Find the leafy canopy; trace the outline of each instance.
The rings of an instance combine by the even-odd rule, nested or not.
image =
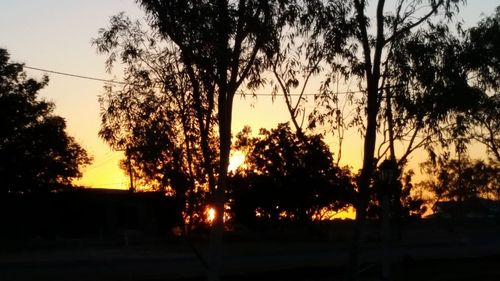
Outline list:
[[[256,213],[262,219],[274,221],[285,219],[295,221],[308,221],[314,217],[320,217],[325,209],[337,211],[349,204],[353,187],[352,178],[348,170],[340,168],[334,165],[332,154],[319,135],[313,136],[302,135],[300,137],[290,129],[288,123],[284,124],[279,124],[277,128],[270,130],[261,129],[258,137],[251,137],[251,130],[247,127],[237,135],[236,148],[246,153],[246,160],[243,167],[238,170],[231,180],[232,185],[231,189],[234,199],[234,211],[237,220],[256,220]]]
[[[119,62],[124,68],[124,85],[106,85],[105,92],[100,96],[101,114],[101,129],[98,134],[114,149],[125,151],[126,157],[122,162],[122,167],[132,178],[135,189],[150,189],[166,191],[177,198],[181,211],[185,212],[187,221],[192,221],[193,214],[203,207],[204,188],[208,185],[209,178],[206,174],[213,174],[216,148],[213,130],[215,122],[205,98],[195,91],[186,69],[181,61],[181,56],[178,48],[138,21],[132,21],[122,13],[111,18],[109,28],[99,30],[99,36],[92,41],[98,52],[107,56],[106,67],[110,70]]]
[[[38,92],[49,83],[46,76],[40,82],[27,77],[23,70],[23,64],[9,62],[9,53],[4,49],[0,49],[0,128],[0,176],[3,182],[0,192],[7,193],[46,192],[59,190],[70,186],[72,179],[82,176],[80,169],[92,161],[83,148],[71,137],[66,134],[66,127],[65,120],[61,117],[53,114],[54,104],[37,98]]]

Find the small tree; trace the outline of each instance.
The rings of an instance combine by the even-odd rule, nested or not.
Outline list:
[[[270,130],[261,129],[258,137],[251,137],[249,127],[245,129],[237,135],[235,148],[246,152],[246,160],[242,168],[238,169],[231,179],[232,185],[231,192],[234,197],[233,208],[237,219],[242,218],[250,221],[258,219],[272,221],[285,220],[299,222],[311,221],[314,217],[318,217],[326,210],[335,212],[341,209],[351,202],[351,196],[353,188],[352,178],[347,169],[341,169],[334,165],[333,158],[328,148],[319,135],[311,136],[304,135],[300,136],[292,132],[288,124],[279,124],[277,128]]]
[[[66,125],[64,119],[53,114],[54,104],[38,98],[39,91],[48,84],[48,78],[46,77],[39,81],[27,77],[21,64],[9,62],[9,53],[4,49],[0,49],[0,128],[0,177],[2,178],[1,193],[19,193],[59,191],[71,186],[71,181],[75,178],[81,177],[80,169],[92,161],[83,148],[71,137],[66,134]]]
[[[499,189],[496,185],[499,173],[498,167],[488,164],[481,160],[471,160],[467,158],[459,160],[455,159],[432,161],[427,161],[421,164],[421,169],[429,178],[417,184],[423,189],[428,191],[433,194],[433,207],[437,203],[443,200],[449,201],[464,202],[481,198],[487,198],[498,199]]]

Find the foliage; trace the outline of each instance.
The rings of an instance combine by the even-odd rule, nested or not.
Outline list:
[[[169,1],[149,0],[140,0],[139,2],[149,16],[150,24],[166,39],[174,44],[180,51],[181,60],[188,73],[194,95],[205,102],[209,110],[205,112],[198,111],[198,116],[211,118],[212,114],[216,113],[219,132],[218,137],[218,176],[216,185],[214,178],[209,173],[209,186],[214,204],[215,216],[210,240],[208,268],[208,280],[218,280],[218,270],[222,240],[225,197],[231,142],[231,130],[233,103],[234,96],[242,84],[246,83],[249,89],[254,89],[264,83],[261,74],[264,67],[263,58],[271,56],[277,43],[275,28],[277,22],[276,11],[279,5],[278,1],[243,0],[239,1],[220,0],[216,1],[195,1],[173,0]],[[208,157],[208,144],[205,132],[201,131],[203,155]]]
[[[232,106],[234,96],[242,84],[246,83],[249,89],[254,89],[262,84],[263,80],[260,75],[264,67],[263,58],[272,54],[276,41],[274,26],[276,22],[276,10],[279,3],[272,1],[168,1],[144,0],[139,2],[149,16],[150,24],[166,40],[178,48],[181,62],[189,77],[193,94],[196,99],[197,114],[205,120],[204,124],[211,123],[212,115],[216,114],[219,136],[218,178],[217,187],[214,178],[209,176],[209,185],[217,210],[222,210],[224,203],[224,190],[226,185],[231,139]],[[200,137],[204,156],[208,157],[208,141],[202,141],[207,132],[200,130]],[[223,212],[216,212],[215,226],[221,229]],[[208,111],[201,111],[198,106],[203,103]]]
[[[464,202],[472,199],[483,198],[499,199],[500,191],[498,183],[500,176],[500,170],[497,163],[487,163],[481,160],[473,160],[467,158],[463,159],[450,159],[435,161],[427,161],[421,164],[422,170],[429,178],[419,183],[419,187],[432,193],[435,202],[446,200]]]
[[[352,177],[347,169],[342,169],[334,165],[332,155],[320,136],[299,136],[292,132],[288,124],[279,124],[277,128],[270,130],[261,129],[258,137],[251,137],[251,131],[248,127],[238,134],[235,148],[246,152],[246,160],[243,168],[238,169],[236,173],[231,177],[231,195],[234,201],[232,207],[237,221],[247,223],[254,222],[259,219],[265,221],[289,220],[302,222],[312,220],[313,216],[318,216],[325,210],[337,211],[352,202],[351,193],[353,188]]]
[[[304,3],[300,1],[294,2],[284,9],[279,10],[280,18],[284,19],[284,23],[277,26],[276,30],[278,41],[274,55],[268,59],[269,69],[272,74],[270,81],[270,85],[272,89],[273,100],[279,94],[283,96],[294,128],[300,138],[304,134],[303,127],[306,115],[306,109],[303,104],[307,102],[307,95],[308,85],[313,78],[322,71],[323,51],[319,43],[315,40],[313,35],[309,32],[309,28],[300,23],[307,18],[307,1]]]
[[[427,29],[419,31],[399,41],[396,45],[393,52],[394,58],[389,65],[387,83],[393,87],[386,90],[386,94],[393,98],[392,108],[385,108],[394,114],[393,126],[387,130],[392,130],[395,139],[402,141],[408,140],[407,149],[400,159],[406,159],[411,152],[420,148],[431,150],[438,144],[447,149],[449,143],[453,143],[458,151],[463,152],[468,141],[465,135],[464,119],[471,115],[477,100],[481,99],[483,93],[475,87],[468,85],[468,72],[460,60],[460,55],[463,51],[463,44],[457,37],[452,35],[447,26],[440,24],[429,24]]]
[[[491,96],[484,95],[479,101],[475,110],[471,115],[469,126],[468,136],[487,147],[487,152],[494,158],[496,162],[500,162],[500,93],[497,93]]]
[[[500,40],[497,35],[500,30],[500,5],[495,10],[494,14],[480,21],[477,26],[471,28],[465,32],[465,44],[462,60],[466,68],[474,72],[474,81],[479,88],[484,89],[489,88],[496,91],[500,88],[500,57],[499,53],[500,47]]]
[[[358,125],[364,141],[362,166],[358,179],[358,192],[355,203],[357,224],[353,237],[352,249],[350,254],[351,280],[357,280],[359,273],[359,256],[363,225],[370,199],[373,193],[375,169],[380,158],[376,157],[377,134],[383,124],[381,118],[383,111],[382,101],[385,95],[384,89],[392,87],[387,78],[391,77],[387,72],[388,67],[394,59],[392,51],[397,49],[397,43],[402,39],[409,36],[420,28],[435,21],[439,16],[449,20],[458,9],[459,0],[422,1],[402,0],[393,2],[395,8],[391,11],[386,11],[386,0],[371,1],[355,0],[353,1],[311,1],[317,5],[314,10],[316,14],[314,18],[317,22],[319,38],[330,46],[329,62],[333,69],[341,73],[346,79],[355,78],[362,96],[356,100],[358,108],[353,119],[354,124]],[[392,129],[391,114],[387,113],[390,154],[391,159],[396,159]],[[332,113],[325,115],[330,118],[336,118],[346,116],[338,113],[339,107],[331,105]],[[340,17],[327,17],[329,9],[336,11],[341,11]],[[326,104],[337,99],[325,95],[317,95],[320,99],[326,96]],[[374,3],[375,9],[373,16],[368,15],[368,9]],[[335,95],[335,91],[327,91]]]
[[[364,138],[364,153],[363,166],[359,179],[361,201],[366,201],[373,178],[373,170],[382,155],[375,155],[375,147],[377,143],[377,131],[383,129],[385,115],[383,98],[387,96],[385,89],[390,89],[402,82],[406,83],[407,88],[403,87],[394,90],[404,96],[408,94],[407,90],[413,91],[410,82],[419,79],[413,65],[408,62],[408,57],[398,56],[412,50],[402,43],[414,37],[421,38],[420,32],[426,32],[439,17],[450,19],[458,9],[458,1],[395,1],[393,9],[386,9],[391,4],[382,0],[373,2],[363,1],[311,1],[309,21],[306,21],[319,41],[323,42],[327,60],[332,71],[330,76],[326,77],[316,98],[319,115],[313,116],[313,125],[329,124],[338,127],[343,126],[347,127],[356,126]],[[348,94],[345,100],[357,107],[355,111],[348,113],[344,112],[344,106],[339,106],[340,94],[334,87],[340,82],[338,74],[346,81],[353,79],[359,87],[360,96]],[[396,81],[398,72],[392,71],[394,66],[399,64],[409,67],[405,73],[409,75]],[[406,140],[409,130],[401,130],[395,137]],[[375,7],[373,16],[368,14],[368,5]],[[394,136],[388,141],[381,141],[393,146]],[[432,58],[438,52],[428,52]],[[394,124],[388,124],[387,128],[394,129]],[[422,75],[429,75],[430,70]]]
[[[46,77],[39,81],[27,77],[21,64],[9,62],[9,53],[5,50],[0,48],[0,125],[1,129],[0,134],[0,176],[3,180],[1,192],[8,193],[50,192],[70,187],[72,179],[81,177],[80,169],[92,161],[83,148],[71,137],[66,134],[66,125],[64,119],[53,114],[54,104],[38,98],[39,91],[48,84],[48,78]]]
[[[495,165],[488,165],[481,161],[472,162],[468,160],[449,160],[449,144],[453,143],[459,156],[465,152],[467,144],[474,140],[485,145],[492,156],[498,161],[500,119],[498,93],[488,94],[498,88],[498,51],[498,42],[495,36],[488,36],[499,31],[498,19],[499,11],[495,15],[484,20],[475,27],[463,32],[463,38],[453,35],[444,23],[433,24],[429,23],[429,27],[399,41],[393,53],[395,58],[389,68],[390,76],[387,80],[393,85],[392,91],[386,90],[387,95],[392,94],[394,99],[392,110],[395,114],[394,128],[396,139],[409,141],[408,150],[403,157],[407,157],[411,151],[420,147],[426,147],[430,153],[430,161],[423,164],[423,170],[432,175],[431,179],[420,184],[437,196],[437,202],[441,199],[462,201],[481,196],[491,197],[495,192],[491,191],[491,179],[483,181],[495,173]],[[441,156],[436,153],[436,143],[445,149]],[[414,132],[406,137],[402,132]]]
[[[215,139],[213,131],[214,123],[213,119],[207,123],[199,117],[197,110],[208,112],[207,103],[203,101],[195,108],[196,99],[186,70],[182,65],[179,50],[170,43],[165,41],[154,31],[144,29],[139,21],[133,22],[122,13],[111,18],[111,26],[107,29],[101,29],[98,38],[92,40],[99,52],[108,55],[106,66],[110,70],[117,63],[116,58],[125,68],[124,84],[117,86],[109,85],[105,87],[105,93],[100,96],[102,122],[99,134],[114,150],[124,150],[127,158],[122,161],[122,168],[132,175],[135,185],[147,189],[162,190],[174,195],[178,200],[180,210],[184,212],[187,220],[193,223],[200,218],[204,207],[203,201],[208,183],[207,174],[213,174],[215,144]],[[202,130],[206,133],[210,157],[204,158],[200,136]]]
[[[476,141],[486,146],[491,156],[500,160],[499,147],[500,118],[498,96],[499,60],[498,56],[499,44],[495,36],[489,36],[500,32],[499,8],[494,15],[483,20],[476,26],[465,31],[461,31],[460,36],[453,35],[445,23],[429,24],[429,28],[418,32],[400,41],[394,52],[396,60],[390,66],[390,82],[394,89],[391,93],[394,97],[393,110],[396,116],[394,124],[396,137],[401,139],[401,132],[410,132],[412,127],[414,133],[409,139],[414,148],[425,147],[431,152],[431,157],[436,157],[435,143],[439,143],[446,153],[449,149],[449,144],[453,143],[457,153],[464,153],[471,141]]]
[[[408,218],[421,218],[427,210],[424,199],[417,191],[413,182],[414,170],[409,170],[403,173],[398,171],[393,175],[394,181],[390,187],[382,183],[378,177],[374,181],[375,193],[370,203],[368,211],[368,216],[374,218],[382,218],[382,204],[383,196],[387,194],[389,201],[389,216],[396,221]]]
[[[461,61],[466,69],[470,72],[470,84],[484,92],[476,105],[475,109],[467,119],[469,127],[468,136],[486,146],[490,154],[495,158],[497,162],[500,162],[500,95],[497,90],[500,88],[500,41],[497,35],[500,31],[500,6],[498,6],[494,14],[484,19],[476,26],[471,28],[465,32],[465,36],[464,49],[461,55]]]
[[[401,194],[399,194],[398,200],[400,200],[401,208],[395,208],[393,209],[399,211],[399,214],[395,214],[400,217],[407,217],[420,218],[424,215],[427,210],[427,206],[425,205],[425,201],[416,190],[417,189],[413,183],[414,170],[409,170],[402,175],[401,188]]]

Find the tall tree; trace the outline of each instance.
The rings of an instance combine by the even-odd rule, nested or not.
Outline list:
[[[234,96],[242,84],[247,80],[249,88],[254,88],[263,82],[260,75],[263,66],[261,58],[271,55],[274,51],[276,44],[275,26],[276,22],[276,9],[279,4],[274,1],[261,1],[249,0],[229,1],[225,0],[211,1],[173,1],[141,0],[140,3],[149,15],[151,23],[168,41],[173,43],[179,48],[183,65],[187,70],[195,96],[204,97],[203,101],[209,104],[208,108],[216,110],[219,133],[219,163],[217,184],[211,184],[211,189],[213,196],[216,213],[209,251],[210,259],[209,279],[214,280],[218,279],[219,249],[222,245],[223,217],[227,179],[227,173],[231,144],[231,127],[233,102]],[[211,88],[207,87],[202,91],[200,84],[211,85]],[[213,111],[209,110],[204,116],[211,116]]]
[[[356,218],[357,224],[351,256],[352,275],[350,279],[357,279],[359,260],[359,245],[360,237],[372,188],[374,171],[377,162],[375,158],[375,150],[377,142],[377,130],[381,124],[378,118],[380,111],[385,89],[391,87],[386,78],[385,68],[394,58],[393,54],[397,43],[420,28],[424,28],[438,17],[451,18],[458,7],[459,0],[435,0],[423,1],[403,0],[393,1],[394,7],[388,11],[385,0],[371,1],[355,0],[353,1],[329,1],[322,5],[320,1],[312,1],[315,11],[319,11],[316,20],[319,33],[331,52],[329,61],[335,68],[343,71],[344,75],[351,77],[358,77],[360,88],[365,93],[361,101],[363,107],[359,112],[365,116],[362,126],[362,131],[364,140],[362,168],[358,180],[358,193],[356,207]],[[323,14],[329,11],[340,11],[338,18],[329,18]],[[374,14],[370,16],[367,10],[374,7]],[[343,31],[338,30],[339,23],[345,26]],[[390,156],[395,159],[395,154]]]
[[[391,156],[395,154],[394,141],[400,141],[399,146],[404,148],[397,161],[403,166],[410,154],[417,149],[425,148],[430,152],[431,160],[427,163],[427,167],[432,163],[447,162],[449,157],[449,144],[453,144],[459,159],[453,162],[459,169],[461,164],[466,171],[469,160],[463,156],[468,144],[475,140],[485,145],[494,159],[499,159],[498,154],[499,113],[498,106],[498,72],[500,68],[498,62],[498,40],[492,34],[499,33],[499,9],[496,14],[483,20],[476,26],[463,32],[458,24],[458,34],[452,32],[446,23],[429,23],[427,29],[419,30],[395,43],[393,50],[393,59],[386,65],[386,82],[392,86],[385,89],[385,104],[382,104],[386,120],[384,139],[379,149],[379,158],[390,151]],[[437,155],[438,148],[444,148],[442,155]],[[463,185],[458,180],[456,185]]]
[[[76,178],[81,177],[80,169],[92,161],[83,148],[71,137],[67,135],[65,120],[61,117],[53,114],[54,104],[38,98],[39,91],[48,84],[48,78],[46,77],[39,81],[27,77],[22,64],[10,62],[8,52],[4,49],[0,49],[0,128],[0,176],[3,182],[0,192],[5,193],[49,192],[62,190],[71,186],[71,181]]]

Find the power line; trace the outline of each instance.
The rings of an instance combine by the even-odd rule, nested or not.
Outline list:
[[[64,72],[56,71],[47,69],[28,66],[24,65],[23,67],[27,69],[55,74],[65,76],[96,81],[123,85],[127,85],[128,83],[123,81],[119,81],[99,78],[88,76],[75,74]],[[358,90],[356,91],[348,91],[336,92],[333,94],[340,95],[366,93],[368,90]],[[255,94],[250,96],[268,96],[277,97],[283,95],[273,94]],[[318,94],[288,94],[292,97],[303,96],[315,96]],[[477,78],[478,75],[465,79],[470,82],[471,80]],[[384,87],[385,89],[390,88],[394,88],[399,87],[398,85],[388,86]],[[242,94],[242,96],[246,96],[246,94]]]
[[[47,69],[28,66],[25,65],[24,68],[33,70],[71,77],[75,78],[91,80],[96,81],[123,85],[127,85],[128,83],[123,81],[119,81],[99,78],[88,76],[75,74],[64,72],[51,70]],[[362,93],[366,93],[366,90],[358,90],[356,91],[348,91],[334,92],[333,94],[339,95],[358,94]],[[278,97],[283,95],[277,94],[242,94],[245,98],[247,95],[252,97],[254,96],[258,97],[259,96],[265,96]],[[288,94],[292,97],[303,96],[315,96],[318,94]],[[399,86],[397,85],[386,87],[384,88],[395,88]],[[469,81],[477,77],[478,76],[466,79]]]
[[[122,156],[123,155],[116,154],[112,154],[102,159],[96,163],[94,163],[88,166],[85,171],[86,173],[91,172],[92,172],[98,168],[100,168],[103,166],[107,165],[113,161],[115,161],[120,160],[117,158]]]
[[[40,68],[32,67],[28,66],[24,66],[24,68],[33,70],[38,71],[50,73],[60,75],[66,76],[83,79],[92,80],[96,81],[110,83],[126,85],[126,82],[113,80],[104,79],[93,77],[68,73],[64,72],[57,71]]]
[[[364,93],[367,91],[363,90],[359,90],[357,91],[349,91],[337,92],[333,92],[333,94],[337,95],[342,95],[353,94]],[[255,94],[255,96],[270,96],[281,97],[284,95],[280,94]],[[316,96],[319,94],[302,94],[302,96]],[[300,94],[289,94],[288,96],[296,97],[301,96]],[[246,94],[244,95],[248,95],[250,96],[252,95]]]
[[[111,80],[93,77],[89,76],[74,74],[71,73],[58,71],[35,67],[27,66],[25,64],[24,68],[32,70],[50,73],[58,75],[66,76],[76,78],[96,81],[117,84],[124,85],[128,84],[126,82],[122,81]],[[350,94],[363,93],[367,91],[360,90],[358,91],[352,91],[336,92],[335,94]],[[283,95],[275,94],[255,94],[255,96],[273,96],[277,97]],[[317,94],[304,94],[301,96],[314,96]],[[288,96],[300,96],[300,94],[291,94]]]

